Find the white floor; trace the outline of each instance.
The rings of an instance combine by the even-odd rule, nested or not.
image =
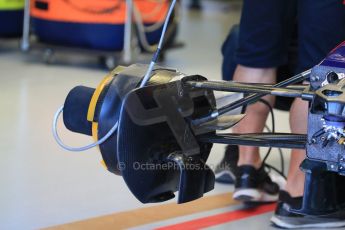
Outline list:
[[[99,162],[101,158],[96,149],[80,153],[73,153],[64,151],[54,142],[51,132],[51,125],[54,112],[64,101],[65,97],[70,89],[77,85],[96,86],[107,72],[96,67],[95,59],[83,58],[77,56],[73,57],[73,64],[68,64],[64,56],[58,56],[57,64],[47,65],[42,63],[40,56],[34,55],[26,55],[19,52],[13,44],[1,41],[0,48],[0,173],[0,229],[36,229],[121,211],[134,209],[143,206],[132,196],[121,178],[111,174],[104,169]],[[183,11],[179,39],[187,44],[185,48],[172,51],[168,53],[165,65],[177,68],[181,71],[190,74],[201,74],[211,79],[220,79],[221,56],[220,47],[231,26],[239,21],[241,3],[239,1],[219,2],[210,1],[204,3],[209,7],[202,13]],[[91,138],[69,133],[65,130],[60,133],[69,144],[79,146],[91,142]],[[287,124],[287,114],[279,112],[277,116],[279,131],[288,131]],[[215,146],[210,157],[210,163],[216,163],[222,156],[223,146]],[[215,190],[210,194],[233,190],[231,186],[217,185]],[[279,167],[277,154],[272,154],[272,163]]]

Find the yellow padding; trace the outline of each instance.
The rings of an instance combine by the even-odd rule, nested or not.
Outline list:
[[[94,141],[98,141],[98,122],[93,122],[92,125],[92,136],[94,140]],[[107,166],[104,160],[101,160],[100,162],[103,168],[106,168],[104,169],[108,170]]]
[[[98,122],[92,122],[92,136],[95,142],[96,141],[97,143],[98,139]]]
[[[0,10],[17,10],[24,9],[25,4],[25,0],[0,0]]]
[[[104,160],[101,160],[100,162],[103,168],[104,167],[107,171],[108,169],[108,168]]]
[[[100,84],[96,89],[91,99],[88,110],[87,119],[88,121],[93,122],[96,106],[100,95],[106,85],[111,81],[113,77],[110,75],[108,75],[108,76],[104,78]]]

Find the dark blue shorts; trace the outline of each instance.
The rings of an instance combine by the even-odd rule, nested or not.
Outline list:
[[[297,22],[298,28],[298,60],[296,72],[300,72],[310,68],[317,64],[334,48],[340,43],[345,40],[345,6],[342,0],[244,0],[241,20],[240,24],[239,45],[235,55],[235,59],[237,63],[245,66],[256,68],[268,68],[281,66],[287,63],[287,51],[292,32]]]

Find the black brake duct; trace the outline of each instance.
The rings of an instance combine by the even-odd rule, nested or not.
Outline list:
[[[146,70],[146,66],[138,65],[133,65],[126,68],[121,68],[112,72],[97,89],[80,86],[73,89],[66,98],[64,109],[64,118],[65,126],[71,131],[93,136],[99,139],[103,137],[118,120],[119,124],[118,129],[109,139],[99,146],[104,161],[109,171],[122,176],[132,193],[143,203],[164,201],[173,198],[175,192],[179,191],[178,203],[182,203],[194,200],[202,197],[204,193],[214,189],[214,172],[205,164],[213,144],[200,142],[195,138],[193,129],[188,121],[215,109],[215,101],[212,91],[203,89],[186,89],[182,86],[181,77],[187,78],[174,70],[156,67],[147,86],[143,88],[137,88]],[[192,80],[206,80],[198,76],[194,76]],[[88,118],[91,109],[93,113],[92,120]],[[201,132],[211,132],[206,129]],[[196,166],[199,170],[194,170]]]

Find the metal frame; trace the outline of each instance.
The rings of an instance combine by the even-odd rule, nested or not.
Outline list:
[[[23,27],[23,32],[21,44],[21,50],[25,52],[29,50],[30,48],[30,0],[25,0],[24,16]]]
[[[131,44],[132,38],[132,25],[133,5],[133,1],[131,0],[126,0],[126,18],[124,35],[124,39],[123,58],[122,56],[124,64],[129,64],[132,60],[132,48]]]

